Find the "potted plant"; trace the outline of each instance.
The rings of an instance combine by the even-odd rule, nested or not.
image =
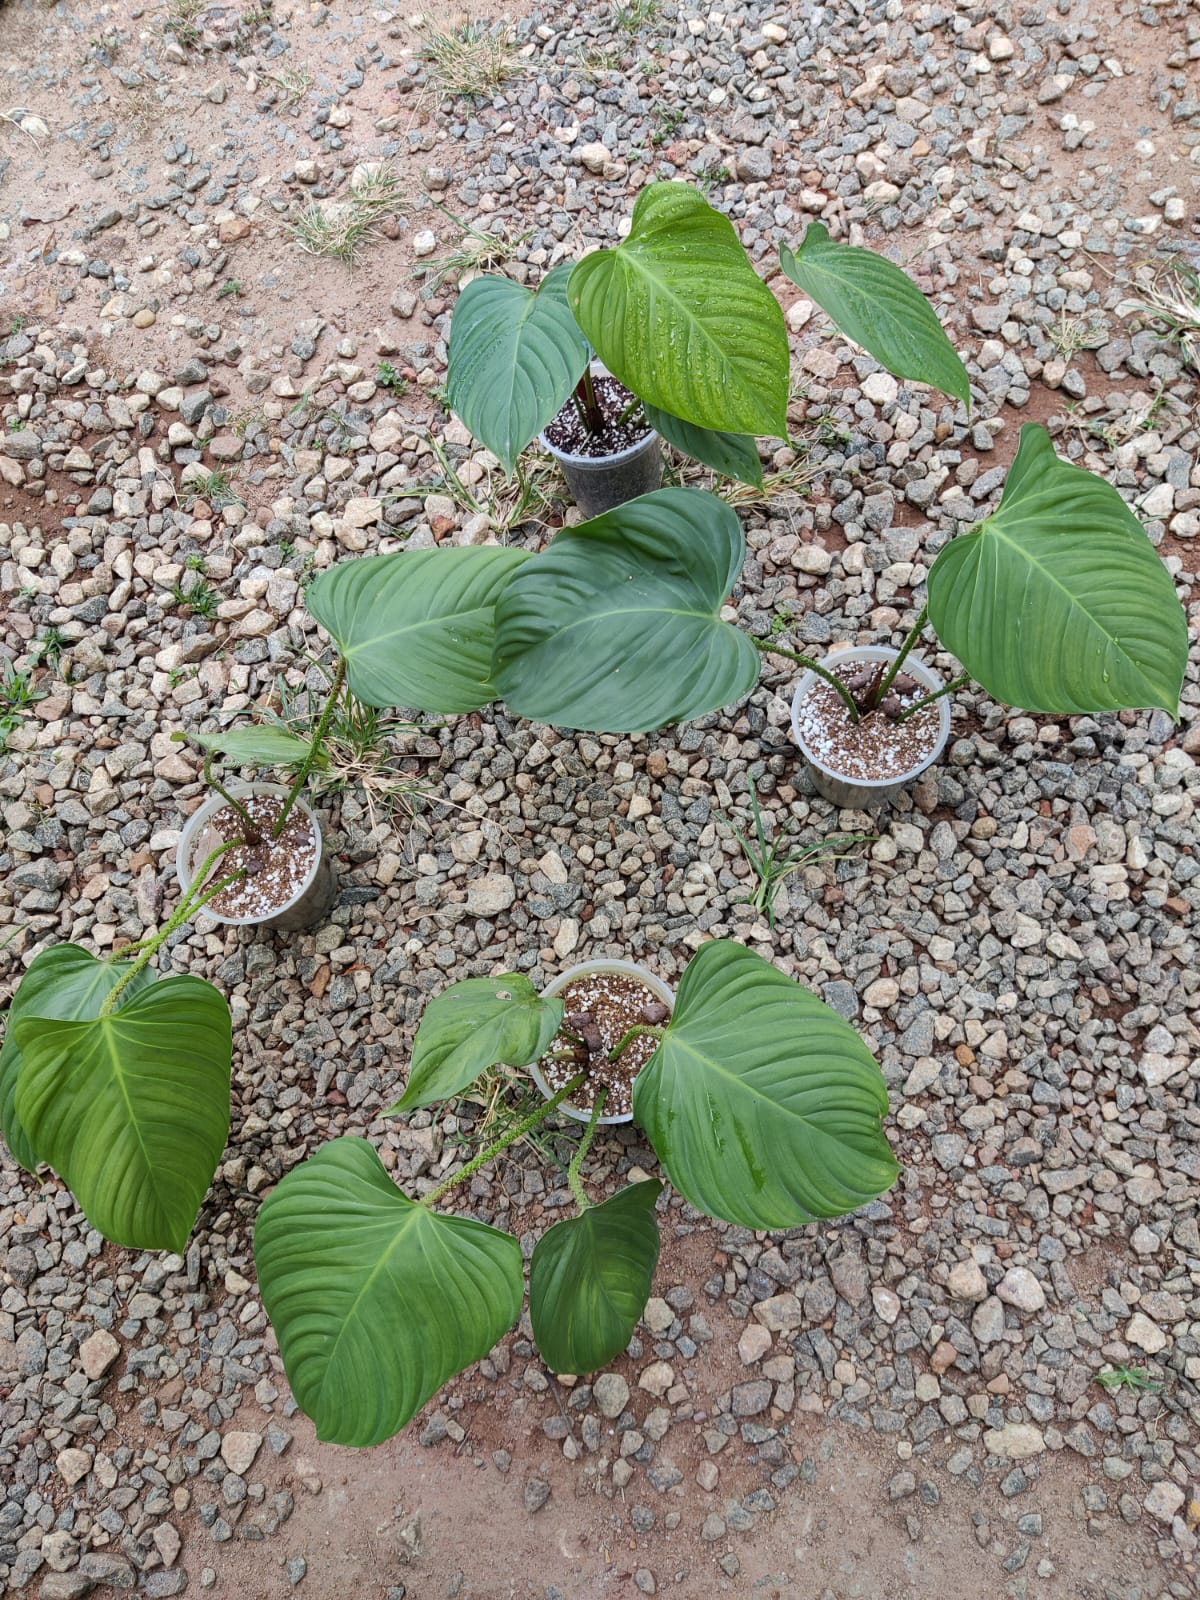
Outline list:
[[[486,1354],[517,1320],[525,1297],[520,1244],[501,1230],[436,1209],[438,1202],[572,1097],[591,1098],[589,1125],[566,1176],[578,1213],[541,1236],[530,1260],[530,1311],[536,1343],[552,1370],[580,1374],[602,1367],[625,1348],[648,1298],[660,1246],[654,1209],[662,1184],[646,1179],[593,1206],[582,1184],[582,1169],[606,1103],[609,1070],[634,1046],[646,1055],[632,1085],[632,1112],[676,1187],[696,1209],[752,1229],[789,1229],[851,1211],[888,1189],[899,1171],[881,1126],[889,1102],[880,1069],[851,1026],[806,989],[736,941],[703,945],[684,974],[671,1015],[638,1021],[641,997],[624,995],[628,1025],[613,1046],[591,1037],[598,1001],[568,1016],[566,994],[541,995],[518,973],[457,983],[430,1003],[418,1031],[407,1089],[392,1111],[407,1111],[453,1097],[498,1062],[522,1068],[568,1051],[579,1066],[544,1105],[420,1198],[397,1189],[368,1141],[339,1137],[289,1172],[263,1203],[253,1243],[260,1285],[297,1403],[314,1421],[321,1440],[368,1447],[395,1434],[449,1378]]]
[[[703,715],[747,696],[758,681],[761,655],[780,654],[805,668],[842,705],[852,726],[878,711],[899,728],[933,714],[937,737],[946,727],[941,699],[966,679],[939,686],[910,654],[927,620],[971,676],[1001,701],[1033,711],[1074,714],[1159,706],[1175,717],[1187,658],[1187,624],[1171,578],[1119,493],[1100,478],[1057,457],[1043,427],[1027,425],[998,510],[942,548],[929,572],[928,603],[899,653],[899,667],[850,685],[844,669],[749,634],[721,616],[746,554],[737,513],[712,493],[690,489],[659,489],[577,527],[562,529],[541,554],[492,546],[361,558],[325,572],[309,589],[308,605],[340,646],[352,691],[368,702],[449,713],[476,709],[500,697],[516,715],[574,730],[639,733]],[[914,682],[896,687],[901,667]],[[898,782],[907,768],[878,781]]]
[[[320,755],[345,672],[340,668],[312,740],[272,727],[238,728],[211,735],[190,735],[206,750],[205,775],[217,794],[186,827],[179,851],[180,902],[162,929],[105,960],[72,943],[43,949],[25,972],[9,1006],[0,1060],[0,1131],[16,1161],[31,1172],[44,1163],[56,1169],[92,1225],[112,1241],[135,1248],[183,1251],[228,1139],[232,1045],[229,1007],[217,989],[192,975],[159,978],[150,964],[164,942],[203,909],[225,921],[280,927],[305,926],[332,896],[332,876],[316,823],[299,794]],[[232,765],[279,763],[298,767],[289,790],[254,784],[240,796],[227,789],[212,769],[217,751]],[[251,910],[266,910],[266,917],[229,913],[249,893]],[[294,892],[278,893],[276,885],[290,872]],[[255,882],[265,877],[273,888],[265,897]],[[288,828],[300,808],[304,826]]]
[[[229,849],[222,859],[224,870],[240,869],[234,882],[206,902],[205,910],[220,923],[298,932],[326,918],[336,897],[336,880],[318,819],[301,796],[313,768],[322,762],[325,735],[344,681],[344,668],[340,667],[312,740],[273,725],[231,727],[214,733],[175,733],[174,741],[196,743],[204,752],[204,780],[215,793],[188,818],[177,847],[176,870],[182,892],[187,893],[198,878],[203,864],[219,845]],[[262,782],[242,783],[235,792],[216,776],[216,760],[238,769],[277,765],[296,769],[288,788]]]
[[[477,276],[464,288],[453,314],[448,356],[447,398],[451,407],[511,474],[523,449],[537,436],[559,463],[580,509],[588,519],[658,487],[663,470],[658,436],[722,474],[761,486],[762,470],[754,435],[786,436],[790,349],[780,305],[756,272],[730,222],[687,183],[654,181],[639,194],[625,241],[554,268],[534,292],[502,275]],[[781,247],[782,270],[825,308],[835,323],[897,375],[929,382],[969,403],[969,379],[927,300],[900,268],[867,250],[835,244],[821,224],[811,224],[798,253]]]

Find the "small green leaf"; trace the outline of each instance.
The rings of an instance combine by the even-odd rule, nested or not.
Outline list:
[[[543,999],[528,978],[519,974],[503,974],[498,977],[462,980],[432,1000],[425,1010],[416,1036],[409,1079],[403,1096],[388,1111],[393,1114],[414,1109],[455,1096],[481,1074],[499,1063],[519,1068],[539,1059],[548,1049],[562,1023],[564,1003],[560,998]]]
[[[671,1021],[660,1045],[634,1082],[634,1116],[650,1139],[674,1185],[699,1211],[749,1228],[779,1230],[845,1214],[881,1194],[896,1180],[898,1168],[880,1123],[888,1108],[887,1092],[877,1064],[854,1030],[828,1006],[759,956],[732,940],[705,943],[685,970]]]
[[[497,697],[489,678],[493,645],[494,604],[515,572],[531,558],[527,552],[503,547],[471,547],[366,557],[338,565],[318,578],[307,593],[308,608],[336,641],[347,663],[349,688],[358,699],[371,706],[412,708],[435,714],[458,714],[477,709]]]
[[[618,248],[597,250],[574,265],[568,297],[580,325],[607,368],[643,401],[704,429],[786,436],[790,352],[782,312],[773,294],[757,275],[729,219],[712,208],[694,188],[679,182],[656,182],[644,188],[636,201],[630,234]]]
[[[279,765],[292,766],[302,764],[309,754],[310,742],[282,728],[270,725],[230,727],[210,733],[194,731],[172,733],[171,738],[176,742],[195,744],[207,753],[220,756],[225,764],[235,767]]]
[[[448,358],[447,401],[471,433],[492,451],[511,475],[518,455],[564,405],[589,362],[590,348],[567,303],[567,283],[574,263],[565,262],[547,275],[535,293],[503,276],[476,277],[463,291],[453,313]]]
[[[218,991],[198,978],[183,976],[150,983],[126,999],[113,1013],[78,1022],[23,1015],[13,1030],[24,1060],[16,1089],[16,1110],[38,1155],[59,1172],[92,1225],[112,1241],[134,1248],[183,1251],[227,1141],[230,1109],[231,1024],[228,1006]]]
[[[1019,448],[998,509],[982,523],[945,544],[929,572],[928,587],[930,618],[941,642],[993,698],[1007,705],[1049,714],[1090,714],[1126,708],[1159,707],[1176,717],[1189,649],[1187,621],[1172,579],[1141,526],[1114,486],[1057,456],[1045,428],[1030,424],[1022,428]]]
[[[627,1347],[649,1295],[661,1245],[654,1206],[663,1185],[652,1178],[622,1190],[608,1200],[550,1228],[535,1245],[530,1268],[530,1310],[535,1339],[545,1362],[557,1373],[588,1374],[606,1365]]]
[[[522,1256],[516,1238],[466,1218],[438,1214],[404,1196],[391,1181],[372,1147],[361,1138],[337,1138],[287,1174],[262,1205],[253,1245],[263,1302],[274,1328],[297,1405],[315,1422],[319,1440],[355,1446],[372,1446],[394,1435],[449,1378],[483,1357],[517,1320],[523,1299]]]
[[[32,1016],[64,1021],[94,1020],[112,988],[129,972],[133,962],[101,961],[79,946],[59,944],[41,952],[26,971],[9,1007],[4,1043],[0,1051],[0,1128],[15,1159],[31,1173],[41,1161],[17,1112],[16,1096],[23,1057],[14,1035],[14,1024]],[[124,993],[127,999],[155,980],[155,974],[146,967],[131,980]]]
[[[795,254],[784,244],[779,248],[783,272],[816,302],[846,336],[862,347],[895,376],[925,383],[970,405],[970,378],[926,296],[898,265],[865,248],[835,243],[821,222],[809,223],[800,248]]]
[[[671,488],[642,496],[575,528],[564,530],[510,582],[497,603],[494,678],[497,690],[515,714],[566,728],[636,733],[698,716],[744,697],[758,680],[759,654],[744,634],[720,618],[720,611],[741,570],[746,542],[735,511],[704,491]]]
[[[653,406],[644,405],[645,414],[651,426],[668,442],[721,475],[759,487],[763,484],[762,466],[753,436],[699,428]]]

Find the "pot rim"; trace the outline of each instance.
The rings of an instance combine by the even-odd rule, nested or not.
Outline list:
[[[577,471],[600,470],[606,471],[632,460],[659,441],[660,435],[651,427],[647,433],[621,451],[602,456],[583,456],[562,450],[550,443],[544,432],[538,435],[538,441],[556,461]]]
[[[219,923],[231,926],[261,927],[293,908],[312,887],[324,857],[325,845],[323,831],[315,814],[301,795],[296,798],[295,807],[302,810],[313,825],[317,839],[317,847],[309,870],[302,884],[288,900],[265,915],[253,917],[236,917],[224,915],[214,910],[211,904],[201,908],[202,912]],[[213,794],[185,822],[176,850],[176,874],[182,890],[185,894],[193,882],[194,847],[212,816],[227,804],[223,796]],[[236,780],[227,786],[238,799],[246,795],[269,794],[285,798],[290,790],[276,784]]]
[[[675,991],[662,979],[645,967],[619,958],[597,957],[574,964],[563,971],[542,990],[542,998],[553,998],[575,978],[594,973],[613,972],[636,978],[674,1011]],[[535,1084],[545,1099],[551,1099],[555,1091],[551,1089],[535,1061],[527,1068]],[[561,1103],[557,1109],[573,1119],[586,1124],[591,1121],[591,1112],[576,1108],[569,1100]],[[633,1111],[620,1115],[599,1117],[597,1125],[615,1125],[633,1123]]]
[[[815,673],[807,670],[796,685],[791,706],[791,723],[793,736],[807,762],[820,772],[841,783],[854,785],[867,790],[891,790],[911,782],[939,759],[948,741],[951,730],[951,704],[948,696],[936,702],[939,722],[938,734],[930,754],[905,771],[877,780],[858,777],[840,771],[814,754],[804,739],[799,722],[799,707],[819,680]],[[848,657],[858,661],[891,663],[900,653],[893,647],[848,645],[828,651],[821,664],[827,667]],[[905,659],[904,668],[931,692],[944,688],[944,683],[935,670],[914,649]]]

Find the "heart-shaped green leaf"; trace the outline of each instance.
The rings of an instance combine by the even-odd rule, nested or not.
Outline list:
[[[753,436],[699,428],[653,406],[644,404],[645,415],[650,424],[663,438],[686,454],[708,466],[721,475],[760,487],[763,481],[762,466]]]
[[[753,952],[731,940],[704,944],[687,967],[664,1040],[634,1082],[634,1116],[651,1140],[673,1183],[699,1211],[755,1229],[785,1229],[849,1212],[885,1191],[899,1171],[880,1124],[889,1104],[879,1066],[852,1028],[828,1006]]]
[[[546,1363],[557,1373],[587,1374],[605,1366],[627,1347],[649,1295],[661,1245],[654,1206],[663,1185],[652,1178],[622,1190],[608,1200],[550,1228],[535,1245],[530,1268],[530,1310],[535,1340]]]
[[[414,1109],[455,1096],[489,1068],[499,1064],[520,1067],[535,1061],[548,1049],[562,1023],[564,1002],[558,998],[543,999],[530,981],[522,974],[503,974],[497,977],[461,980],[432,1000],[426,1008],[416,1035],[409,1079],[403,1096],[389,1109],[393,1114]]]
[[[643,189],[636,202],[630,234],[618,248],[595,251],[573,267],[568,297],[579,324],[606,366],[639,398],[699,427],[736,433],[786,436],[789,364],[787,335],[779,303],[755,271],[731,223],[685,183],[656,182]]]
[[[835,243],[822,223],[809,223],[799,250],[793,253],[785,244],[779,248],[783,272],[826,312],[838,328],[896,376],[925,383],[970,405],[970,379],[928,299],[902,269],[872,250]]]
[[[968,533],[960,534],[941,550],[928,575],[930,617],[942,643],[997,701],[1034,712],[1077,715],[1126,708],[1160,707],[1175,717],[1188,655],[1188,624],[1172,580],[1141,525],[1115,488],[1096,476],[1057,457],[1045,429],[1032,423],[1022,429],[1019,448],[997,511]]]
[[[375,1445],[396,1433],[449,1378],[484,1356],[515,1322],[520,1312],[524,1289],[520,1246],[514,1237],[466,1218],[438,1214],[404,1196],[388,1176],[373,1148],[362,1139],[345,1137],[331,1142],[287,1175],[262,1205],[255,1232],[254,1250],[263,1302],[272,1321],[296,1402],[315,1423],[319,1440],[357,1446]]]
[[[518,568],[530,558],[527,552],[501,547],[472,547],[368,557],[340,564],[316,580],[306,598],[310,610],[336,641],[347,663],[349,687],[356,697],[370,706],[413,708],[436,714],[458,714],[477,709],[497,697],[489,678],[493,644],[493,614],[496,600]]]
[[[14,1035],[14,1025],[25,1018],[39,1017],[63,1021],[77,1021],[95,1018],[112,988],[129,972],[132,962],[102,962],[80,947],[61,944],[40,952],[27,970],[9,1006],[4,1043],[0,1051],[0,1126],[10,1151],[21,1166],[32,1172],[41,1161],[16,1110],[16,1094],[23,1056]],[[155,975],[146,967],[131,980],[125,991],[127,999],[154,981]]]
[[[472,280],[462,292],[453,314],[448,356],[447,400],[467,428],[497,456],[510,475],[520,452],[562,408],[587,365],[591,350],[567,302],[567,283],[574,264],[567,261],[548,274],[535,293],[503,276],[483,276]]]
[[[225,764],[235,767],[280,765],[293,766],[303,763],[309,754],[310,742],[281,727],[265,724],[249,726],[235,726],[209,733],[192,730],[172,733],[174,742],[194,744],[207,753],[219,756]]]
[[[16,1092],[16,1110],[39,1157],[54,1167],[69,1187],[91,1224],[108,1238],[129,1247],[183,1251],[228,1138],[232,1026],[228,1006],[217,990],[196,977],[182,976],[150,983],[128,998],[112,1013],[77,1022],[23,1015],[13,1028],[23,1059]]]
[[[492,675],[497,692],[517,715],[565,727],[593,731],[643,732],[697,716],[742,698],[758,681],[758,653],[745,635],[719,617],[720,610],[741,569],[746,545],[737,515],[717,497],[698,490],[666,489],[636,499],[561,534],[510,582],[496,606],[496,651]]]

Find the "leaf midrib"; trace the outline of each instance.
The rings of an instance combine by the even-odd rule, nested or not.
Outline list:
[[[983,523],[979,531],[981,545],[989,537],[1013,551],[1018,558],[1043,575],[1049,585],[1059,591],[1067,600],[1069,609],[1077,611],[1086,618],[1093,630],[1098,632],[1145,683],[1147,688],[1153,688],[1140,664],[1082,601],[1041,561],[1016,539],[1006,532],[998,522],[1001,512],[997,511]],[[981,562],[977,565],[976,580],[978,585]]]

